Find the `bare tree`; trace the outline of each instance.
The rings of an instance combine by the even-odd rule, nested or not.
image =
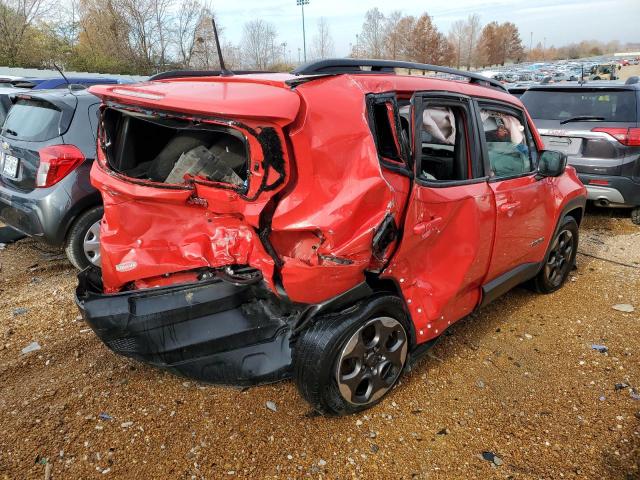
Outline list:
[[[385,18],[381,11],[376,7],[366,12],[364,21],[359,39],[360,47],[363,51],[365,56],[373,58],[382,58],[384,52],[385,26]]]
[[[462,58],[467,56],[466,55],[467,41],[466,35],[467,33],[466,22],[462,20],[458,20],[451,25],[451,27],[448,36],[449,41],[453,47],[455,51],[456,66],[459,69],[461,65]]]
[[[170,9],[174,2],[173,0],[152,0],[152,9],[157,37],[157,65],[161,70],[165,68],[167,61],[167,57],[171,26],[171,20],[169,14]]]
[[[147,69],[151,70],[159,64],[164,62],[164,57],[167,47],[168,12],[172,0],[121,0],[123,12],[129,27],[131,42],[133,48],[140,53]]]
[[[317,29],[317,33],[313,40],[313,47],[312,54],[314,58],[321,59],[331,57],[334,53],[334,43],[332,38],[327,20],[323,17],[318,20]],[[282,60],[286,62],[286,59]]]
[[[478,14],[472,14],[467,18],[466,25],[466,31],[467,51],[466,64],[467,70],[470,70],[477,54],[477,45],[480,33],[482,28],[480,18]]]
[[[248,67],[259,70],[267,70],[270,65],[274,63],[277,55],[276,46],[277,33],[275,28],[271,23],[259,19],[244,24],[242,45],[243,57]]]
[[[0,56],[10,65],[15,65],[20,56],[22,47],[27,39],[29,29],[38,21],[43,19],[52,7],[53,3],[49,0],[3,0],[0,4]]]
[[[394,11],[385,19],[384,30],[384,57],[395,60],[400,58],[402,50],[402,46],[406,39],[401,36],[400,26],[403,16],[401,11]]]
[[[192,58],[198,47],[198,40],[202,31],[207,11],[207,8],[198,0],[182,0],[178,7],[177,17],[175,21],[173,34],[179,57],[180,62],[185,69],[191,67]]]

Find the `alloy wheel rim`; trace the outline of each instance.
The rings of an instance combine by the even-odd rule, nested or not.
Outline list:
[[[100,242],[100,221],[96,221],[89,229],[86,233],[83,240],[83,250],[86,257],[91,264],[97,267],[101,267]]]
[[[368,321],[355,332],[347,342],[340,353],[336,367],[336,380],[342,397],[348,402],[355,405],[367,405],[381,398],[395,383],[402,371],[406,360],[408,348],[407,335],[403,326],[396,319],[389,317],[378,317]]]
[[[545,265],[545,275],[547,279],[554,287],[560,285],[571,267],[571,260],[574,248],[574,237],[572,232],[568,230],[562,230],[557,236],[552,247],[547,261]]]

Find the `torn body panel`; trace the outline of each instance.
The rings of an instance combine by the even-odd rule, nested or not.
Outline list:
[[[282,272],[283,287],[291,300],[306,303],[318,303],[346,291],[364,280],[366,271],[379,269],[380,261],[375,258],[373,247],[375,235],[387,216],[394,218],[397,225],[401,224],[402,215],[409,189],[409,179],[388,179],[395,174],[383,170],[381,165],[366,114],[365,99],[363,91],[346,76],[320,80],[300,86],[296,90],[303,100],[304,111],[289,128],[289,137],[297,175],[295,187],[279,200],[272,219],[274,244],[279,236],[289,238],[313,232],[321,239],[315,250],[316,261],[312,266],[302,257],[285,257]]]

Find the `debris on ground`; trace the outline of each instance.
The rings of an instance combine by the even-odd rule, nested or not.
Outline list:
[[[607,353],[608,351],[608,347],[604,345],[598,344],[592,344],[591,347],[594,350],[600,353]]]
[[[616,383],[614,387],[615,391],[619,391],[624,389],[629,388],[630,385],[624,382],[620,382],[622,383]]]
[[[635,309],[632,305],[628,304],[617,304],[612,307],[614,310],[626,313],[631,313],[635,311]]]
[[[274,412],[277,412],[277,405],[272,401],[267,401],[266,403],[266,407],[270,410]]]
[[[23,354],[27,354],[36,351],[40,350],[41,348],[40,344],[37,342],[32,342],[21,350],[22,355]]]
[[[502,459],[492,452],[488,451],[484,451],[483,453],[482,451],[482,458],[487,461],[492,463],[497,466],[499,466],[503,465],[503,463]]]
[[[99,414],[99,418],[102,420],[107,420],[105,421],[113,420],[113,417],[107,413],[103,413],[105,412]]]
[[[17,316],[19,316],[27,313],[28,312],[28,308],[23,307],[20,307],[13,309],[12,313],[14,317]]]

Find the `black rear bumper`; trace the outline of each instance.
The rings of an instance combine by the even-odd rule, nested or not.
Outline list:
[[[233,284],[216,278],[195,284],[136,291],[107,295],[103,294],[100,276],[95,270],[88,269],[79,274],[79,283],[76,293],[76,302],[84,318],[101,340],[114,352],[169,370],[174,373],[210,383],[245,386],[274,382],[291,376],[291,352],[290,343],[293,315],[281,315],[276,304],[256,286]]]

